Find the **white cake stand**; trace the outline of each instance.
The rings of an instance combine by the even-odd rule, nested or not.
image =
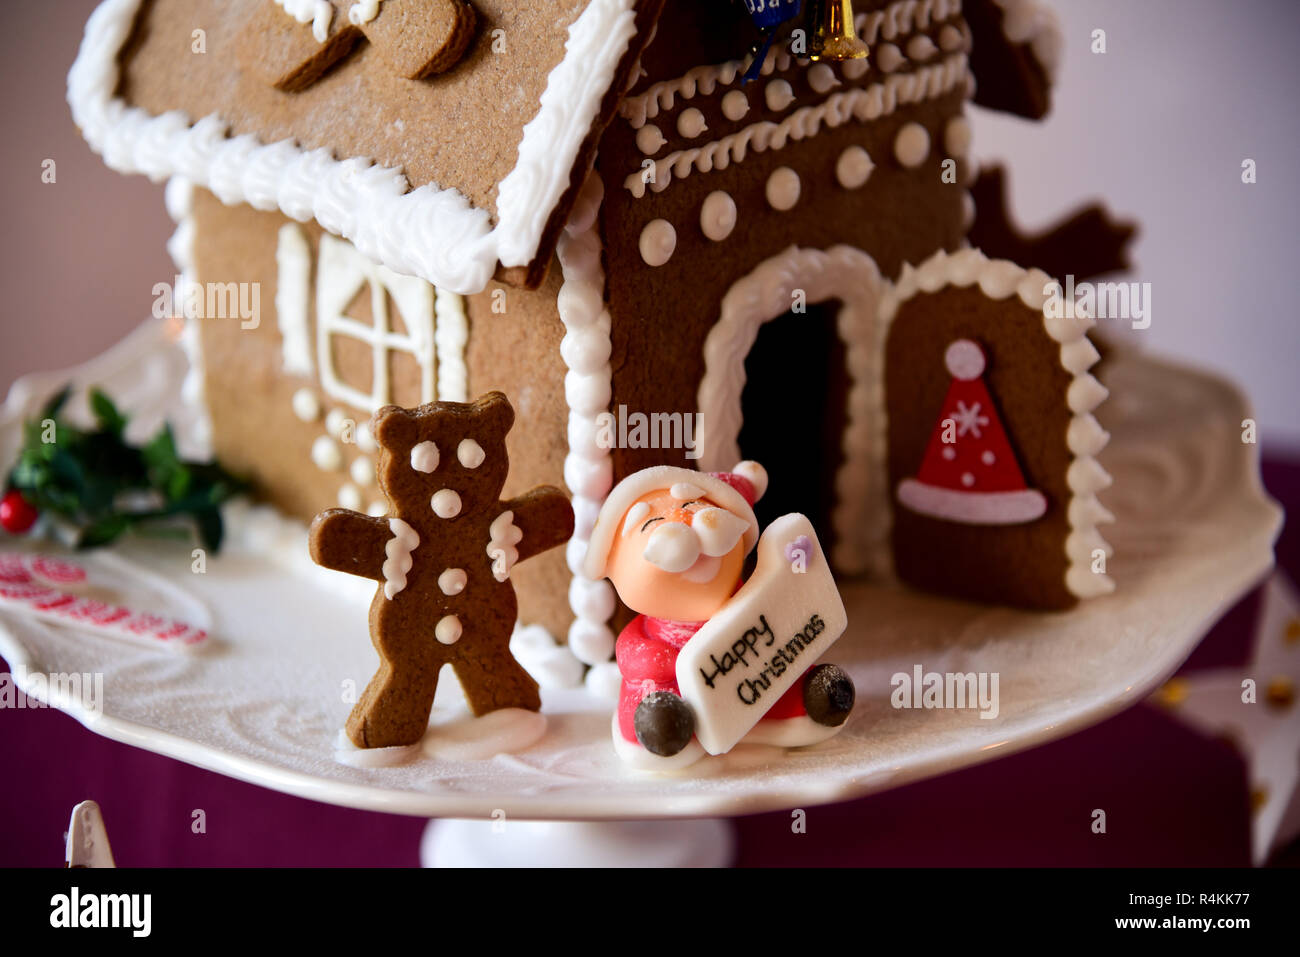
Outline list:
[[[843,588],[851,627],[831,654],[856,680],[859,703],[843,733],[820,746],[796,751],[744,746],[671,777],[624,768],[610,748],[610,705],[579,689],[543,690],[546,734],[526,749],[491,756],[474,752],[458,688],[448,673],[439,690],[429,750],[396,767],[354,767],[335,759],[347,681],[362,688],[377,664],[365,630],[369,584],[317,569],[306,560],[304,530],[264,509],[235,509],[230,547],[194,575],[189,547],[134,540],[81,559],[112,571],[133,568],[154,602],[175,603],[178,613],[210,616],[213,637],[201,655],[178,655],[0,612],[0,651],[16,673],[103,673],[103,713],[90,713],[79,700],[52,701],[99,734],[288,794],[350,807],[466,821],[425,835],[426,858],[444,862],[723,863],[730,854],[726,829],[705,819],[848,800],[1041,744],[1102,720],[1141,699],[1176,669],[1218,617],[1267,573],[1282,515],[1259,484],[1257,448],[1241,441],[1247,401],[1223,380],[1147,358],[1123,355],[1102,373],[1113,394],[1099,416],[1114,438],[1101,459],[1117,480],[1103,499],[1118,521],[1102,530],[1116,550],[1108,570],[1119,591],[1063,614],[1034,614],[944,600],[893,587],[851,582]],[[21,423],[63,382],[98,383],[135,414],[142,434],[173,409],[186,361],[157,324],[150,322],[109,352],[69,373],[29,377],[14,387],[0,419],[0,462],[7,469]],[[997,672],[1000,686],[999,714],[990,721],[972,710],[895,710],[890,704],[891,676],[918,666],[937,672]],[[598,827],[554,822],[641,822],[676,821],[668,833],[639,823]]]

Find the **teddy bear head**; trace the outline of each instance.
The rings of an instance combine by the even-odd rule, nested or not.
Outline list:
[[[379,485],[391,502],[391,513],[419,527],[437,524],[438,520],[454,521],[471,515],[493,519],[508,472],[505,438],[515,417],[506,395],[493,391],[470,403],[434,402],[410,410],[391,405],[379,409],[372,418],[370,429],[381,450],[377,468]]]

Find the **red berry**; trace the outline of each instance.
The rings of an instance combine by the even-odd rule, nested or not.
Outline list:
[[[16,535],[26,533],[35,522],[38,516],[37,510],[26,501],[17,489],[11,489],[0,500],[0,525],[8,532]]]

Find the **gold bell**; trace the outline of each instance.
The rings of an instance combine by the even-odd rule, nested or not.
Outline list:
[[[845,60],[867,58],[868,47],[857,35],[855,26],[852,0],[809,0],[808,24],[810,28],[809,49],[808,57],[812,60]]]

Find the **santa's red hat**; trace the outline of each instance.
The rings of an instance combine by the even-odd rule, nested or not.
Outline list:
[[[665,490],[684,501],[703,497],[745,520],[748,526],[743,536],[746,555],[758,541],[759,529],[753,506],[767,490],[766,470],[757,462],[743,461],[728,472],[704,472],[673,466],[650,467],[629,475],[614,487],[602,505],[589,541],[584,567],[585,575],[593,580],[603,578],[610,550],[627,512],[637,500],[650,493]]]

